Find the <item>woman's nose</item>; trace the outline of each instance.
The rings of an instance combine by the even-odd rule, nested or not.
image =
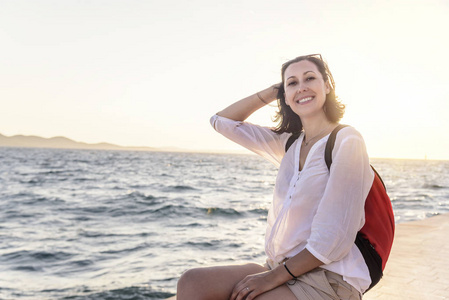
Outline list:
[[[306,84],[302,83],[298,85],[298,89],[297,92],[298,94],[304,92],[308,90],[308,88]]]

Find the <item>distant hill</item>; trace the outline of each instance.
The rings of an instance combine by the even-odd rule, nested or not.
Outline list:
[[[92,149],[115,150],[125,150],[148,151],[163,151],[163,149],[160,149],[148,147],[126,147],[112,144],[108,143],[99,143],[91,144],[82,142],[78,142],[65,137],[61,137],[61,136],[49,138],[44,138],[36,136],[28,136],[20,135],[10,136],[10,137],[0,134],[0,147],[18,147],[41,148],[49,148],[72,149]]]

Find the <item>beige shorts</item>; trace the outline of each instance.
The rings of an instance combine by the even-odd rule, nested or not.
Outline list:
[[[295,296],[300,300],[361,300],[362,298],[361,294],[353,287],[348,283],[344,281],[342,276],[333,272],[321,268],[317,268],[309,272],[300,276],[296,281],[292,280],[286,283]],[[266,264],[267,268],[272,268]]]

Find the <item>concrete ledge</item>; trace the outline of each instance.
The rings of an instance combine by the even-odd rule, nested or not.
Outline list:
[[[432,300],[449,299],[449,214],[444,214],[423,220],[400,224],[396,226],[395,238],[391,254],[384,273],[384,276],[376,287],[365,294],[363,300],[385,299],[392,300]],[[176,297],[172,297],[166,300],[176,300]]]
[[[420,300],[428,299],[430,300],[449,299],[449,214],[444,214],[423,220],[400,224],[396,228],[395,238],[391,254],[384,273],[384,276],[377,286],[371,290],[363,297],[365,300],[382,299],[397,300],[395,299]]]

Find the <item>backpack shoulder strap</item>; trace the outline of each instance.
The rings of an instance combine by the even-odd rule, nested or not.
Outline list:
[[[292,144],[299,138],[300,134],[301,133],[293,133],[289,138],[286,143],[285,148],[285,153],[286,153]]]
[[[386,190],[386,188],[385,184],[382,179],[381,177],[375,168],[371,165],[371,167],[374,172],[380,180],[380,181],[382,184],[385,190]]]
[[[332,163],[332,151],[334,147],[337,133],[343,128],[349,126],[347,125],[340,124],[332,131],[326,144],[325,153],[325,161],[329,171]],[[386,187],[382,179],[379,174],[373,166],[371,165],[372,169],[380,180],[385,190],[386,190]]]
[[[330,167],[332,163],[332,151],[334,147],[337,133],[343,128],[346,127],[348,127],[348,125],[345,125],[341,124],[337,126],[331,133],[326,144],[325,153],[325,161],[329,171],[330,169]]]

